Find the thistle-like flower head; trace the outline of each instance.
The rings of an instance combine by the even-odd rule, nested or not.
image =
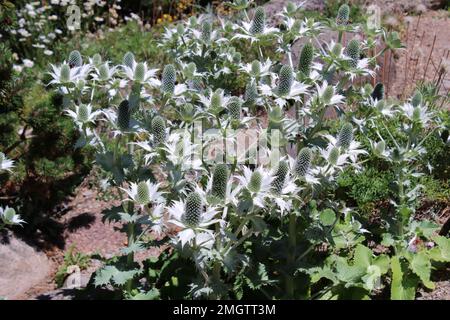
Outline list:
[[[265,11],[263,7],[257,7],[255,10],[253,19],[251,25],[250,30],[249,28],[250,33],[254,35],[263,33],[265,28],[266,22],[266,16]]]
[[[0,172],[3,171],[11,171],[11,167],[12,169],[14,166],[14,161],[8,159],[4,153],[0,152]]]
[[[314,57],[314,48],[312,44],[308,42],[303,47],[301,51],[299,60],[298,69],[304,76],[309,76],[312,62]]]
[[[80,52],[76,50],[74,50],[70,52],[69,56],[68,63],[71,68],[74,67],[78,67],[82,66],[83,62]]]
[[[170,64],[165,66],[162,74],[161,89],[164,93],[173,93],[175,88],[176,76],[176,71],[173,65],[171,64]]]
[[[215,167],[213,174],[212,181],[211,195],[216,198],[222,200],[226,198],[227,185],[229,182],[229,173],[228,166],[225,164],[217,164]]]
[[[163,193],[159,191],[160,183],[153,183],[149,180],[145,180],[147,181],[142,181],[138,183],[131,183],[129,189],[121,188],[123,190],[128,194],[129,198],[123,201],[133,201],[134,203],[142,208],[150,204],[161,204],[165,202],[163,195]]]
[[[295,173],[298,177],[304,177],[307,173],[310,167],[312,159],[312,153],[310,148],[306,147],[302,148],[299,152],[296,160],[294,169]]]
[[[350,7],[346,4],[342,4],[338,10],[338,11],[336,19],[336,23],[339,25],[345,25],[348,23],[350,12]]]
[[[166,137],[166,124],[164,119],[160,116],[156,116],[152,119],[151,126],[151,131],[153,135],[154,146],[155,145],[160,145],[165,143]]]

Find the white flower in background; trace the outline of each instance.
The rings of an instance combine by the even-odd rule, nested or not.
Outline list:
[[[15,210],[14,209],[7,206],[5,208],[1,207],[0,208],[0,218],[4,225],[20,225],[25,222],[25,221],[21,219],[20,215],[16,214]]]
[[[28,68],[32,68],[34,66],[34,62],[33,61],[28,59],[24,59],[23,61],[23,65]]]
[[[123,201],[133,201],[137,205],[142,208],[150,204],[162,204],[165,202],[165,198],[163,197],[163,193],[159,191],[160,183],[153,183],[149,180],[145,180],[147,181],[142,181],[138,183],[131,183],[129,188],[120,188],[128,194],[129,198],[128,198]]]
[[[48,56],[49,56],[53,55],[53,51],[47,49],[46,51],[45,49],[43,53]]]
[[[214,218],[218,213],[216,208],[208,206],[202,196],[198,192],[194,191],[189,194],[184,201],[174,201],[172,205],[168,209],[170,219],[168,222],[173,224],[182,229],[176,234],[175,239],[176,242],[181,242],[181,246],[184,247],[187,243],[194,247],[203,247],[208,243],[215,238],[213,231],[208,229],[208,227],[216,223],[221,223],[220,219]]]
[[[245,166],[242,169],[242,175],[237,175],[236,177],[244,188],[250,193],[254,204],[261,208],[265,208],[264,199],[270,195],[271,187],[273,181],[276,177],[271,176],[270,172],[262,167],[259,167],[252,171],[249,167]]]
[[[381,99],[383,100],[377,101],[371,100],[371,104],[373,108],[374,108],[383,115],[387,117],[393,117],[398,111],[392,107],[394,106],[386,101],[387,100]]]
[[[369,59],[365,58],[364,59],[360,59],[357,63],[356,67],[352,70],[345,73],[349,75],[350,75],[350,79],[352,80],[357,76],[369,76],[373,77],[376,75],[375,71],[370,69],[369,66]]]
[[[0,172],[3,171],[10,171],[11,173],[11,168],[15,167],[14,166],[14,161],[7,158],[5,154],[1,152],[0,153]]]
[[[103,112],[99,110],[93,112],[92,110],[92,106],[89,104],[82,104],[78,106],[75,106],[75,111],[69,109],[65,110],[66,113],[72,118],[73,118],[76,123],[81,126],[84,124],[89,123],[94,123],[96,119],[97,116]]]
[[[13,65],[13,70],[19,73],[21,73],[23,69],[23,67],[19,65]]]

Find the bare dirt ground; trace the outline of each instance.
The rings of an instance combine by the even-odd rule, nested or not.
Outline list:
[[[75,246],[77,252],[88,254],[99,253],[105,256],[110,256],[118,252],[119,248],[126,244],[126,239],[123,233],[116,230],[119,226],[119,224],[102,223],[102,211],[117,203],[113,203],[97,200],[97,192],[88,188],[84,183],[77,190],[75,196],[69,199],[67,205],[69,209],[67,213],[63,215],[60,221],[65,227],[64,234],[64,247],[66,251],[70,246]],[[10,298],[21,299],[33,299],[45,293],[56,289],[56,285],[54,281],[54,276],[63,261],[64,251],[55,247],[45,252],[52,263],[52,269],[49,276],[46,281],[40,283],[29,290],[17,296]],[[87,272],[94,272],[92,269]]]

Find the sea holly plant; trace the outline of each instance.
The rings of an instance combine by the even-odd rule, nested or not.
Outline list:
[[[51,83],[64,97],[66,112],[79,128],[80,138],[75,147],[80,148],[89,145],[96,149],[96,164],[108,181],[102,184],[120,200],[120,204],[105,211],[105,220],[118,222],[127,238],[127,245],[113,258],[100,257],[105,264],[93,276],[92,282],[96,287],[107,286],[115,288],[120,296],[129,299],[184,298],[222,299],[233,298],[277,298],[302,299],[357,296],[371,297],[382,286],[385,278],[390,277],[398,283],[400,269],[389,269],[389,263],[408,259],[406,240],[413,233],[420,237],[427,233],[435,245],[424,256],[445,261],[446,238],[433,237],[434,228],[412,222],[411,204],[419,188],[411,189],[415,175],[414,159],[423,154],[417,132],[424,129],[418,120],[440,122],[424,109],[414,109],[409,102],[394,107],[380,98],[383,90],[370,91],[363,83],[375,74],[376,59],[368,54],[374,43],[382,38],[382,30],[372,32],[364,42],[350,34],[364,30],[361,26],[349,24],[345,6],[334,21],[318,21],[297,17],[301,7],[290,5],[281,12],[283,27],[270,26],[263,6],[250,10],[250,1],[236,1],[229,5],[240,9],[244,19],[222,21],[211,16],[194,17],[166,28],[159,44],[167,53],[168,65],[155,65],[155,61],[141,61],[131,52],[125,53],[121,62],[108,61],[98,55],[90,58],[73,51],[67,61],[51,67]],[[396,232],[391,239],[396,257],[373,252],[367,242],[368,229],[358,219],[358,208],[351,208],[337,197],[338,179],[343,171],[360,172],[373,156],[386,157],[398,173],[400,197],[392,202],[399,214],[395,222]],[[383,127],[393,119],[386,115],[401,116],[413,126],[402,128],[409,138],[403,148]],[[411,265],[411,272],[428,281],[428,265],[422,256]],[[316,39],[326,29],[350,35],[323,45]],[[293,42],[305,39],[298,61],[294,61],[292,51]],[[369,131],[379,132],[379,141],[367,140]],[[149,256],[149,247],[161,251],[155,256]],[[351,108],[354,102],[360,109]]]
[[[392,217],[387,217],[384,224],[385,228],[381,244],[392,249],[395,255],[391,257],[391,270],[392,274],[391,291],[391,299],[414,299],[417,286],[421,284],[430,289],[434,289],[434,285],[430,279],[433,262],[448,262],[448,255],[445,250],[450,242],[448,238],[437,235],[438,225],[430,221],[414,221],[414,213],[423,187],[418,179],[422,176],[430,173],[433,169],[431,165],[420,166],[419,161],[428,152],[424,146],[427,140],[445,130],[444,123],[441,118],[445,112],[434,106],[430,106],[424,101],[420,92],[416,91],[408,101],[395,103],[385,99],[383,85],[377,84],[363,106],[355,114],[355,118],[365,119],[370,118],[364,129],[366,136],[373,136],[373,139],[366,138],[374,156],[377,160],[389,164],[395,175],[395,193],[397,197],[390,199]]]
[[[13,208],[6,206],[0,206],[0,231],[7,226],[21,225],[26,222],[21,219],[20,215],[16,213],[16,212]],[[9,159],[3,152],[0,152],[0,174],[6,172],[11,172],[11,170],[14,166],[14,161]]]

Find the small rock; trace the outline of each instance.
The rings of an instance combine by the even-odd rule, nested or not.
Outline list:
[[[12,234],[7,234],[7,241],[0,242],[0,295],[9,299],[13,299],[26,292],[26,291],[47,278],[51,269],[51,263],[43,252],[37,252],[35,249],[19,239],[15,238]]]

